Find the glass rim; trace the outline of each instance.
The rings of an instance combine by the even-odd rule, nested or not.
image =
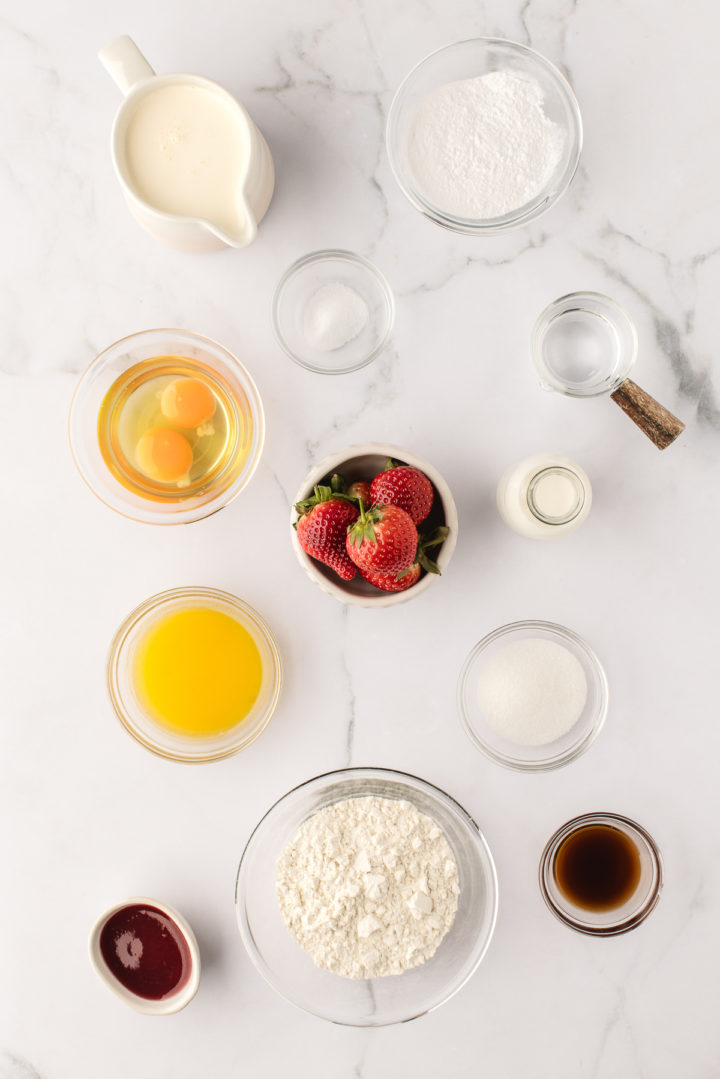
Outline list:
[[[253,743],[267,727],[277,707],[284,679],[282,659],[275,637],[265,621],[254,608],[235,595],[219,589],[200,586],[188,586],[166,590],[149,597],[130,612],[118,627],[109,646],[106,663],[106,684],[114,714],[127,733],[143,747],[161,758],[187,764],[209,763],[232,756]],[[258,635],[269,650],[272,664],[270,676],[269,697],[256,725],[250,733],[235,738],[226,748],[201,750],[207,739],[187,739],[188,752],[173,751],[162,744],[161,740],[151,741],[138,727],[124,699],[118,674],[123,649],[130,635],[148,616],[161,613],[163,609],[182,599],[195,600],[207,600],[218,609],[229,607],[241,616],[238,620],[254,639]],[[245,720],[241,720],[236,726],[238,733],[242,731]],[[164,729],[157,723],[157,735],[162,735]]]
[[[535,472],[528,485],[526,499],[528,507],[533,516],[543,524],[558,526],[570,523],[576,519],[581,514],[586,502],[586,494],[585,487],[580,478],[574,470],[562,465],[550,465]],[[575,505],[567,513],[554,517],[542,512],[535,499],[536,488],[543,478],[555,475],[561,475],[566,478],[570,478],[574,488],[576,497]]]

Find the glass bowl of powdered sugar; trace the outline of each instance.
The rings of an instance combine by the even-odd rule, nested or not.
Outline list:
[[[606,675],[595,653],[583,639],[569,629],[549,622],[523,621],[502,626],[486,636],[472,649],[461,671],[458,687],[458,706],[462,724],[474,745],[496,763],[522,771],[545,771],[565,765],[587,750],[599,733],[604,723],[608,706],[608,689]]]
[[[565,192],[578,166],[582,143],[582,123],[578,105],[570,85],[554,65],[529,47],[501,39],[479,38],[451,44],[427,56],[407,76],[396,93],[388,118],[387,145],[392,170],[405,195],[426,217],[451,230],[471,235],[491,234],[529,223],[550,208]]]
[[[379,1026],[408,1021],[440,1006],[462,987],[483,959],[495,927],[498,896],[496,872],[490,851],[473,818],[447,794],[415,776],[379,768],[352,768],[321,775],[291,790],[266,813],[249,839],[239,867],[236,890],[236,910],[241,936],[255,966],[279,995],[312,1014],[345,1026]]]

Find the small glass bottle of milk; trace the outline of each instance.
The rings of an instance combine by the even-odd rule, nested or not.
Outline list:
[[[584,470],[566,457],[550,454],[540,454],[524,460],[509,470],[500,481],[497,491],[497,505],[501,517],[516,533],[533,538],[547,538],[565,533],[579,526],[589,514],[592,497],[590,481]]]

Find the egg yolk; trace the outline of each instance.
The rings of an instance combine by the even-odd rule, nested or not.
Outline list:
[[[214,414],[216,407],[216,400],[210,388],[200,379],[186,377],[174,380],[165,387],[161,397],[161,411],[165,418],[184,428],[195,428],[208,421]]]
[[[141,472],[149,478],[163,482],[176,482],[188,474],[193,462],[193,451],[187,439],[180,433],[166,427],[155,427],[145,432],[138,441],[135,451],[136,461]]]

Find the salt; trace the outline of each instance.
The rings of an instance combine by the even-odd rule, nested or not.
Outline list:
[[[357,337],[367,324],[369,316],[368,306],[362,296],[351,287],[340,282],[332,282],[321,287],[312,295],[305,306],[303,327],[305,338],[310,346],[321,351],[333,351],[342,347]]]
[[[545,639],[526,639],[507,644],[484,665],[478,680],[478,701],[487,723],[504,738],[517,745],[532,746],[545,745],[562,737],[573,727],[582,714],[587,697],[587,679],[579,660],[563,645]]]

